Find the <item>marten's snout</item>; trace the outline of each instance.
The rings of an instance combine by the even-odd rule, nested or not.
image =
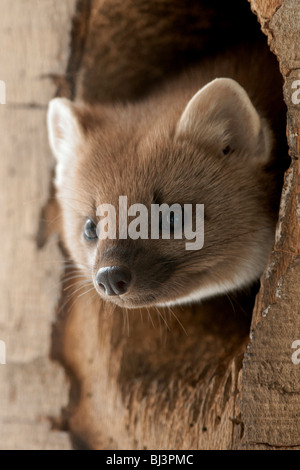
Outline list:
[[[131,272],[126,267],[116,266],[109,266],[107,267],[100,268],[96,276],[96,281],[99,287],[105,294],[110,296],[115,295],[121,295],[127,292],[129,288],[131,281]]]

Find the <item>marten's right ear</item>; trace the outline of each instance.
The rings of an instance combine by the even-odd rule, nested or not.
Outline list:
[[[83,130],[79,122],[78,110],[72,102],[65,98],[53,98],[49,104],[47,117],[48,135],[49,143],[57,163],[56,166],[56,172],[55,183],[58,188],[62,184],[64,172],[69,168],[70,164],[74,159],[79,141],[82,139],[83,134]]]
[[[73,156],[82,133],[76,114],[76,109],[73,103],[69,100],[65,98],[53,98],[49,104],[47,118],[48,136],[51,149],[58,163],[64,163],[68,158]]]

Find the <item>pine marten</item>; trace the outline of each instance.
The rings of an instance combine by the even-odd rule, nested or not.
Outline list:
[[[50,145],[56,160],[55,184],[63,215],[64,239],[71,256],[87,277],[91,278],[100,296],[122,307],[133,308],[156,305],[161,306],[197,302],[205,298],[245,288],[258,280],[265,266],[273,241],[278,208],[282,172],[278,163],[284,130],[284,107],[282,97],[281,79],[275,59],[271,59],[266,46],[266,50],[255,51],[239,49],[207,59],[161,85],[142,99],[133,102],[107,105],[72,102],[64,98],[55,98],[49,103],[48,128]],[[170,212],[167,218],[171,235],[170,239],[121,237],[100,239],[98,206],[108,204],[116,209],[117,233],[119,227],[118,210],[120,196],[125,197],[128,205],[141,204],[150,210],[151,205],[178,204],[182,209],[186,205],[204,207],[204,241],[199,249],[186,249],[186,237],[176,238],[174,233],[175,215]],[[193,228],[196,223],[194,210],[193,215]],[[134,218],[129,216],[126,225]],[[148,227],[150,234],[151,220]]]

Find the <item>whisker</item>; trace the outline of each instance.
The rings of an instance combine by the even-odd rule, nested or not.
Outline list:
[[[83,286],[84,285],[92,285],[92,288],[94,288],[94,287],[93,283],[89,280],[84,280],[78,281],[78,280],[72,284],[69,285],[63,288],[64,293],[65,292],[75,286],[79,285]],[[72,293],[75,294],[76,292],[76,291]]]
[[[151,312],[149,312],[149,308],[147,307],[146,307],[148,315],[148,319],[149,317],[153,328],[155,329],[155,327],[151,314]]]
[[[176,320],[182,329],[186,336],[188,336],[188,334],[182,323],[178,318],[174,312],[170,307],[167,308],[171,311],[170,312],[172,315]]]
[[[156,305],[155,308],[158,314],[158,317],[162,319],[168,331],[171,331],[171,329],[167,322],[162,313]]]
[[[93,290],[94,290],[94,285],[93,287],[89,289],[83,293],[79,294],[78,297],[82,297],[81,296],[85,295]]]

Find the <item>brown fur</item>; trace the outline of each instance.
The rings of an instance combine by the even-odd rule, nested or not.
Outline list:
[[[221,0],[190,0],[186,2],[178,0],[102,0],[93,3],[90,15],[90,28],[86,48],[94,53],[84,58],[77,86],[77,96],[90,103],[135,100],[145,96],[156,84],[160,84],[162,79],[167,79],[207,56],[222,52],[236,44],[259,37],[260,29],[255,17],[251,12],[247,1],[235,0],[228,2]]]
[[[162,149],[160,140],[152,141],[151,164],[147,170],[149,189],[128,170],[141,168],[142,150],[147,150],[146,138],[155,122],[160,136],[165,137],[166,125],[174,127],[175,117],[159,117],[163,108],[162,96],[169,97],[171,105],[178,117],[195,91],[204,83],[218,76],[233,76],[245,87],[257,109],[271,123],[274,139],[273,157],[276,164],[267,170],[259,166],[249,170],[248,161],[225,160],[230,165],[204,196],[210,195],[216,203],[210,211],[206,200],[208,222],[212,222],[221,205],[227,202],[219,196],[218,189],[228,194],[226,230],[232,234],[251,220],[256,224],[262,218],[274,227],[277,211],[281,173],[278,163],[280,157],[287,154],[284,144],[285,114],[281,92],[282,82],[275,59],[263,45],[266,39],[255,45],[253,40],[260,28],[246,0],[193,0],[186,2],[179,0],[94,0],[90,2],[82,0],[79,4],[92,5],[85,51],[79,78],[76,72],[79,60],[69,69],[75,80],[76,97],[92,104],[91,108],[77,104],[76,110],[77,117],[90,139],[81,141],[80,147],[67,166],[64,184],[57,190],[64,221],[64,241],[77,263],[85,263],[89,252],[82,236],[86,216],[95,210],[92,195],[114,198],[128,177],[126,187],[132,198],[139,197],[138,188],[149,198],[155,181],[160,179],[162,190],[173,196],[174,185],[170,175],[158,175],[154,168],[155,158],[183,183],[190,167],[164,158],[173,156],[171,139],[163,140],[164,154],[160,156],[154,149]],[[55,352],[69,372],[72,383],[68,413],[68,425],[76,447],[116,449],[231,449],[243,434],[243,423],[239,411],[240,372],[249,332],[249,324],[256,288],[243,294],[213,298],[196,305],[166,309],[149,308],[129,312],[101,299],[96,292],[79,283],[72,267],[67,270],[61,305],[63,312],[56,323],[53,346],[61,345],[61,353]],[[201,74],[191,72],[195,77],[183,92],[184,79],[170,85],[170,77],[200,60]],[[249,33],[255,54],[244,48],[225,56],[222,52],[234,43],[242,43]],[[94,108],[96,102],[131,102],[142,97],[149,98],[137,106]],[[165,79],[169,91],[148,95],[154,84],[161,86],[160,79]],[[216,225],[217,241],[230,245],[222,231],[225,221],[217,217],[223,226]],[[248,197],[248,204],[259,213],[247,213],[240,196]],[[202,197],[202,173],[197,184],[197,194]],[[141,270],[150,275],[143,256]],[[221,256],[217,243],[211,256]],[[234,251],[245,249],[242,243],[235,244]],[[112,171],[122,174],[117,184]],[[217,60],[212,56],[217,50],[222,54]],[[147,250],[148,255],[155,261],[153,251]],[[145,108],[151,113],[141,119]],[[86,269],[87,275],[90,281],[92,269]],[[108,126],[109,116],[115,126]],[[138,147],[139,153],[128,153]],[[133,134],[125,136],[129,128]],[[188,186],[184,196],[192,189]]]
[[[185,298],[198,289],[229,281],[231,288],[247,286],[258,279],[262,271],[272,244],[278,205],[279,190],[277,165],[282,135],[278,134],[285,108],[280,109],[280,76],[275,62],[266,50],[258,53],[240,50],[205,61],[140,102],[122,105],[89,107],[78,103],[72,110],[78,123],[80,136],[73,158],[68,160],[63,179],[58,188],[58,197],[63,208],[65,241],[74,260],[94,279],[100,266],[119,265],[129,266],[133,274],[133,283],[128,293],[122,297],[114,296],[111,300],[122,306],[134,307],[172,302]],[[186,251],[183,240],[107,240],[91,245],[82,237],[85,220],[89,217],[96,221],[96,207],[105,202],[118,207],[118,195],[127,195],[129,205],[137,202],[149,206],[154,202],[171,204],[202,203],[205,207],[205,245],[201,251]],[[215,125],[200,121],[198,126],[203,129],[201,137],[176,138],[176,126],[188,102],[197,91],[216,77],[229,77],[238,81],[247,91],[260,116],[262,129],[273,134],[273,145],[269,141],[263,145],[267,158],[250,155],[249,145],[228,155],[221,155]],[[245,281],[239,286],[236,280],[237,273],[245,274]],[[217,295],[220,289],[215,288],[213,293]],[[268,68],[266,72],[266,57],[268,57]]]

